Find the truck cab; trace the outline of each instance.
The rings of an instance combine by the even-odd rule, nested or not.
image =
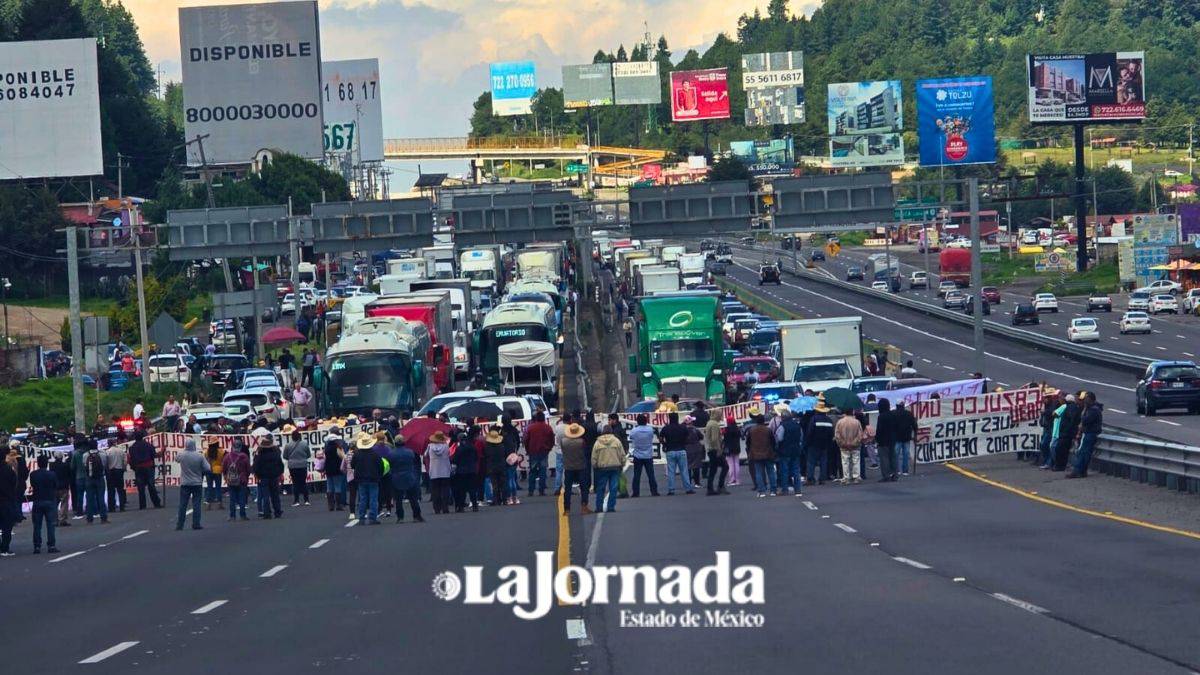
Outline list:
[[[721,328],[717,293],[681,292],[638,298],[637,351],[630,356],[630,372],[638,375],[638,389],[642,398],[655,398],[660,392],[666,395],[678,394],[682,399],[701,399],[712,405],[724,405],[726,391],[724,374],[725,370],[724,341]]]

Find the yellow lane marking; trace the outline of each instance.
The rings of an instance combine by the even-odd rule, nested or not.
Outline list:
[[[1166,533],[1172,534],[1193,539],[1200,540],[1200,533],[1156,524],[1113,514],[1112,512],[1103,512],[1079,507],[1056,500],[1041,496],[1036,493],[1023,490],[985,477],[951,463],[946,463],[946,467],[962,475],[1037,502],[1074,512]]]
[[[566,485],[564,483],[564,489],[556,500],[557,507],[558,529],[558,541],[556,566],[558,572],[570,565],[570,535],[569,520],[563,509],[563,501],[565,494]],[[564,607],[567,604],[560,599],[557,604]]]

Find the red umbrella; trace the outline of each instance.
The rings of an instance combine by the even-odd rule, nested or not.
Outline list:
[[[452,429],[450,425],[433,418],[422,416],[408,421],[400,430],[405,440],[404,445],[419,453],[424,453],[429,437],[439,431],[450,437]]]
[[[262,338],[262,343],[272,345],[289,344],[302,341],[305,339],[303,335],[292,327],[284,326],[277,326],[265,332]]]

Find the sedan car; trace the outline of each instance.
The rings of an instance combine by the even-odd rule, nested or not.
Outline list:
[[[963,309],[966,305],[968,296],[958,290],[954,290],[946,293],[943,299],[943,307],[947,309]]]
[[[1034,305],[1030,304],[1020,304],[1015,307],[1011,317],[1011,325],[1015,326],[1020,325],[1029,324],[1036,325],[1040,324],[1040,318]]]
[[[1039,293],[1034,296],[1032,303],[1037,311],[1049,311],[1055,313],[1059,311],[1057,298],[1051,293]]]
[[[776,381],[779,376],[779,364],[775,359],[768,356],[746,356],[734,359],[726,379],[728,384],[733,387],[740,383],[767,383]]]
[[[1099,341],[1100,337],[1099,327],[1095,319],[1088,317],[1072,319],[1067,331],[1067,337],[1070,342]]]
[[[1192,361],[1157,361],[1150,364],[1135,388],[1136,407],[1139,414],[1152,415],[1164,408],[1185,408],[1191,413],[1200,412],[1200,369]]]
[[[855,266],[847,267],[846,274],[846,281],[863,280],[864,278],[864,271],[862,267]]]
[[[813,250],[810,255],[810,259],[812,262],[821,261],[825,261],[826,259],[825,253],[821,250]]]
[[[1130,310],[1136,310],[1149,311],[1149,304],[1151,295],[1149,292],[1139,291],[1135,291],[1130,296],[1127,308]]]
[[[976,297],[972,295],[967,295],[964,305],[964,312],[969,315],[974,315],[974,309],[976,302]],[[981,297],[982,309],[982,314],[986,316],[991,315],[991,304],[986,297]]]
[[[726,262],[717,260],[711,262],[709,265],[709,273],[716,276],[726,276],[728,272],[728,266]]]
[[[981,296],[990,304],[1001,304],[1002,300],[1001,294],[998,288],[993,286],[984,286],[980,292]]]
[[[876,281],[872,283],[871,288],[874,290],[885,292],[890,292],[890,284],[886,281]]]
[[[1125,313],[1122,317],[1119,324],[1121,334],[1138,333],[1151,334],[1152,330],[1150,318],[1146,312],[1138,311],[1131,311]]]
[[[1188,290],[1181,300],[1181,310],[1188,313],[1196,313],[1200,308],[1200,288],[1193,288]]]
[[[1099,293],[1091,293],[1087,300],[1087,312],[1100,311],[1112,312],[1113,311],[1111,298],[1107,294]]]
[[[1167,279],[1160,279],[1144,287],[1135,289],[1135,292],[1144,292],[1154,294],[1168,293],[1175,295],[1182,292],[1182,285],[1178,282]]]
[[[938,296],[945,296],[949,292],[957,289],[958,288],[956,283],[952,281],[941,281],[938,286]]]
[[[1167,313],[1178,314],[1179,310],[1178,301],[1174,295],[1164,293],[1152,296],[1149,305],[1149,311],[1153,314]]]

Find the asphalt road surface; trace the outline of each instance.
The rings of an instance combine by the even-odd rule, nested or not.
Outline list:
[[[898,483],[811,487],[803,497],[756,498],[745,482],[728,496],[647,497],[621,500],[615,513],[561,520],[552,497],[523,498],[523,505],[444,516],[425,515],[428,522],[347,527],[346,517],[317,505],[287,509],[283,520],[228,523],[217,512],[205,512],[205,530],[175,532],[168,510],[115,514],[111,525],[75,526],[60,532],[58,557],[29,556],[28,524],[17,529],[17,557],[0,560],[6,598],[2,621],[6,673],[139,672],[187,675],[242,668],[248,672],[316,672],[727,673],[731,670],[824,673],[1186,673],[1200,668],[1200,571],[1200,541],[1043,506],[935,466]],[[680,565],[696,572],[727,550],[732,564],[762,567],[763,603],[740,605],[605,604],[552,606],[542,618],[523,621],[506,606],[442,601],[431,592],[435,574],[481,565],[486,590],[496,589],[501,565],[532,565],[537,551],[555,552],[561,548],[577,566]],[[690,609],[704,620],[706,610],[759,615],[756,627],[622,627],[622,611],[682,615]]]

